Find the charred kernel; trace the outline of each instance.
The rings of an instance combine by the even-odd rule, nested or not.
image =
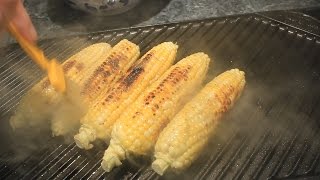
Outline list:
[[[108,65],[110,65],[112,69],[118,70],[119,68],[119,60],[120,58],[116,59],[114,59],[108,62]]]
[[[150,53],[146,55],[142,60],[142,62],[145,61],[149,61],[153,55],[153,53]]]
[[[123,80],[122,85],[127,88],[129,88],[139,77],[144,71],[143,67],[137,67],[133,69],[127,77]]]
[[[63,66],[63,70],[65,73],[69,71],[76,63],[76,60],[72,60],[74,61],[69,61],[64,64]]]
[[[106,71],[103,73],[104,77],[107,77],[111,75],[112,74],[108,71]]]
[[[75,66],[78,71],[81,71],[84,67],[83,63],[77,63],[79,64],[75,64],[77,65]]]

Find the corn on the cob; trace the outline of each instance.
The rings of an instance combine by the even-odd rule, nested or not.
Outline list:
[[[162,175],[166,169],[170,167],[175,170],[179,171],[188,167],[198,156],[207,143],[217,124],[222,115],[229,109],[230,109],[240,95],[245,85],[245,81],[244,72],[240,71],[237,68],[223,73],[209,83],[188,103],[184,107],[173,119],[161,133],[155,146],[155,155],[156,160],[153,162],[152,167],[158,174]]]
[[[182,60],[165,72],[163,76],[149,87],[145,92],[140,95],[133,105],[129,107],[127,111],[123,113],[113,127],[110,145],[105,152],[102,163],[103,170],[110,171],[115,166],[120,165],[122,160],[133,155],[148,155],[153,148],[159,134],[162,130],[175,114],[191,96],[191,95],[200,85],[205,77],[210,59],[205,53],[196,53]]]
[[[108,142],[110,138],[113,125],[127,106],[134,102],[140,93],[150,84],[161,76],[172,64],[176,56],[178,46],[170,42],[165,42],[153,48],[149,51],[131,68],[127,72],[114,86],[108,93],[102,94],[98,97],[99,101],[94,105],[90,107],[88,113],[82,118],[81,123],[82,124],[78,134],[74,137],[77,145],[81,148],[88,149],[92,147],[91,143],[97,138],[104,140]]]
[[[53,133],[53,135],[57,136],[61,135],[72,134],[74,130],[78,127],[80,120],[85,113],[83,109],[86,109],[83,107],[90,107],[90,104],[92,104],[100,98],[96,99],[100,93],[105,94],[109,90],[113,83],[117,81],[129,68],[136,60],[140,54],[139,47],[126,39],[122,40],[112,48],[109,54],[105,56],[103,62],[102,62],[90,70],[91,72],[87,74],[83,75],[81,81],[84,83],[80,87],[81,100],[76,103],[75,104],[74,100],[68,102],[63,100],[62,106],[58,108],[56,113],[52,120],[51,128]],[[76,92],[71,94],[77,94]],[[72,98],[76,100],[78,98]],[[80,102],[80,106],[78,105]]]
[[[50,84],[48,79],[49,78],[45,77],[38,83],[31,88],[21,100],[16,110],[16,113],[11,117],[10,122],[13,129],[26,127],[40,125],[48,121],[43,121],[49,119],[52,114],[52,107],[58,103],[59,95]],[[63,63],[63,68],[67,78],[77,83],[80,81],[79,76],[81,74],[86,74],[90,66],[95,63],[99,63],[99,59],[101,60],[100,56],[104,56],[110,51],[111,47],[108,43],[98,43],[83,49],[79,52],[75,54],[68,59]]]
[[[90,75],[80,93],[84,96],[86,102],[94,102],[96,97],[100,94],[108,91],[112,82],[116,82],[130,67],[138,58],[140,54],[139,47],[126,39],[122,40],[112,48],[110,54],[109,53],[104,62],[96,69],[95,69],[94,73]]]

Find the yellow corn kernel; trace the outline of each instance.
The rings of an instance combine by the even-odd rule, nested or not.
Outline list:
[[[205,53],[197,53],[183,59],[164,73],[164,75],[158,80],[145,90],[131,106],[122,114],[113,127],[110,145],[105,152],[102,163],[103,170],[110,171],[115,166],[121,165],[121,161],[128,157],[136,155],[146,155],[151,152],[160,132],[173,117],[183,105],[200,86],[206,74],[210,59]]]
[[[38,83],[31,88],[20,101],[15,113],[10,120],[11,127],[14,129],[24,128],[25,127],[43,125],[43,123],[49,123],[45,120],[49,119],[52,114],[52,108],[59,102],[59,98],[60,94],[56,92],[52,86],[51,86],[47,77],[45,77]],[[79,75],[86,73],[90,66],[91,66],[99,60],[101,56],[104,56],[110,51],[111,47],[108,43],[98,43],[83,49],[79,52],[75,54],[68,59],[63,63],[63,67],[66,77],[76,83],[80,83]]]
[[[97,103],[90,107],[86,115],[81,120],[81,127],[78,134],[74,137],[77,145],[81,148],[88,149],[92,147],[91,143],[97,138],[104,140],[108,142],[110,138],[113,125],[120,116],[123,111],[131,104],[132,104],[145,88],[154,81],[158,79],[172,64],[176,56],[178,46],[170,42],[165,42],[153,48],[149,51],[129,69],[126,73],[114,86],[108,93],[99,95]]]
[[[231,108],[242,92],[245,85],[245,79],[244,72],[240,71],[237,69],[232,69],[221,74],[209,83],[188,103],[184,107],[173,119],[161,133],[155,146],[155,160],[152,165],[152,167],[158,174],[162,175],[165,171],[169,167],[175,170],[180,171],[190,166],[193,161],[200,155],[201,151],[206,145],[218,122],[222,115]]]

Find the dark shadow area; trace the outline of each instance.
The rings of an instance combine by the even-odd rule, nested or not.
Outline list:
[[[50,19],[55,23],[62,26],[67,29],[71,31],[98,31],[108,29],[120,28],[125,27],[129,27],[140,23],[149,19],[159,13],[162,9],[166,7],[170,0],[144,0],[139,3],[136,7],[122,14],[110,16],[96,16],[85,13],[78,10],[73,9],[62,0],[49,0],[47,4],[48,6],[48,14]]]

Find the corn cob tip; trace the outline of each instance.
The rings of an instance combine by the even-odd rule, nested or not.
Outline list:
[[[104,156],[101,163],[101,166],[105,171],[110,172],[114,167],[119,166],[122,164],[120,160],[117,156],[113,154],[114,155],[107,154],[109,155]]]
[[[114,144],[112,140],[111,140],[110,144],[107,150],[106,150],[102,159],[101,167],[106,171],[109,172],[115,167],[119,166],[123,163],[120,161],[125,159],[125,153],[124,149],[120,146],[116,144]]]
[[[156,159],[152,164],[152,169],[158,174],[162,176],[166,170],[169,167],[169,163],[162,159]]]
[[[96,132],[93,127],[92,129],[90,126],[82,125],[80,128],[79,133],[76,135],[74,137],[75,142],[78,147],[82,149],[90,149],[94,146],[90,143],[93,142],[96,138]]]

